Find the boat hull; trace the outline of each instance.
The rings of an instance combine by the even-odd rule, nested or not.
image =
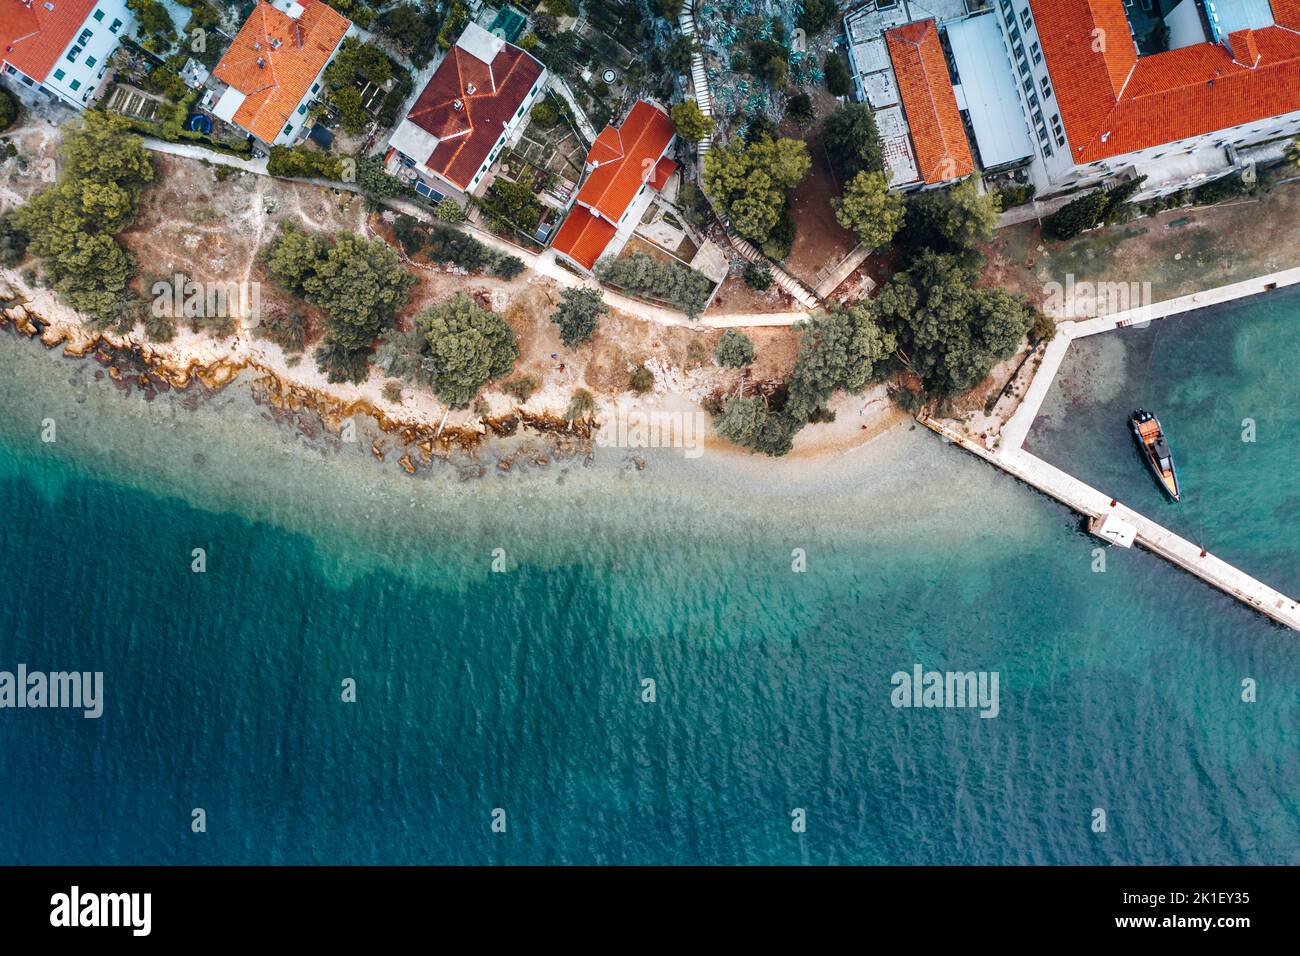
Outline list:
[[[1180,502],[1181,496],[1176,468],[1158,420],[1155,416],[1140,410],[1129,419],[1130,430],[1138,447],[1140,454],[1160,489],[1173,501]],[[1162,449],[1164,454],[1163,465],[1160,453]]]

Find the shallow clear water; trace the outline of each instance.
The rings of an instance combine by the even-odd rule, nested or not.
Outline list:
[[[900,863],[1299,862],[1296,745],[1299,656],[1293,636],[1144,553],[1109,551],[1105,573],[1093,573],[1093,543],[1072,514],[921,430],[897,430],[864,449],[814,465],[707,454],[696,462],[657,452],[642,473],[603,449],[594,468],[574,462],[460,483],[451,469],[415,480],[359,447],[326,456],[263,417],[235,388],[193,411],[117,393],[88,362],[67,361],[4,333],[0,338],[0,559],[7,594],[0,608],[0,668],[104,670],[106,706],[98,721],[67,711],[0,710],[0,863],[344,862]],[[913,667],[1000,672],[1000,714],[893,708],[890,676]],[[1240,541],[1264,562],[1296,550],[1290,528],[1263,542]],[[1259,680],[1259,703],[1239,702],[1244,677]],[[192,808],[207,810],[207,833],[190,833]],[[340,703],[340,681],[357,680],[357,703]],[[1107,809],[1107,833],[1090,832],[1094,807]],[[807,833],[791,832],[791,809],[807,810]],[[189,570],[193,548],[207,549],[207,572]],[[59,427],[55,444],[38,440],[45,418]],[[507,811],[506,834],[489,828],[496,807]],[[792,572],[792,550],[807,553],[807,572]],[[505,549],[506,572],[490,571],[495,548]],[[644,678],[656,681],[657,700],[641,701]],[[1174,450],[1190,452],[1180,421]],[[1283,507],[1258,488],[1260,507]]]

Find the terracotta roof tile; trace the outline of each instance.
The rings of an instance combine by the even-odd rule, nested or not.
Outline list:
[[[75,37],[95,5],[96,0],[49,0],[53,10],[47,8],[43,0],[33,0],[31,7],[18,0],[0,0],[0,41],[4,50],[3,59],[28,76],[38,81],[44,81],[56,62]]]
[[[524,50],[506,43],[488,65],[460,46],[454,46],[439,65],[405,119],[440,139],[429,158],[413,157],[465,191],[510,121],[526,99],[543,71],[542,65]]]
[[[283,129],[351,25],[349,21],[321,0],[303,0],[304,10],[297,21],[265,2],[258,3],[213,71],[215,77],[246,96],[233,117],[235,123],[265,142],[273,142]]]
[[[656,190],[661,190],[678,168],[678,164],[672,160],[665,156],[659,160],[655,167],[653,175],[650,181],[650,186]]]
[[[554,237],[552,248],[590,270],[617,232],[616,227],[604,219],[594,215],[584,207],[575,205]]]
[[[577,195],[577,202],[596,210],[612,222],[617,223],[634,199],[643,184],[652,178],[655,167],[675,135],[673,124],[665,112],[647,101],[637,101],[619,127],[606,127],[597,138],[587,157],[587,166],[593,166]]]
[[[929,19],[894,28],[886,32],[885,36],[916,155],[918,169],[926,184],[940,183],[969,175],[975,168],[934,19]]]
[[[1300,0],[1271,0],[1276,26],[1234,33],[1225,44],[1204,43],[1139,58],[1130,38],[1121,0],[1029,0],[1075,162],[1082,164],[1300,110],[1300,19]],[[1128,64],[1123,83],[1114,82]]]

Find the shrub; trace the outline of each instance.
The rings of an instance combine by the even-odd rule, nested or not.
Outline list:
[[[763,292],[769,290],[773,284],[773,275],[770,266],[764,261],[747,262],[742,273],[747,285],[756,291]]]
[[[598,326],[599,318],[609,311],[603,300],[603,294],[598,290],[586,288],[566,288],[561,295],[561,301],[551,318],[559,328],[561,340],[571,348],[590,340]]]
[[[643,364],[638,364],[629,375],[629,389],[639,395],[644,394],[654,389],[655,375]]]
[[[302,352],[305,345],[306,333],[306,319],[301,313],[294,311],[278,311],[263,319],[255,329],[255,334],[279,345],[287,353],[295,353]]]
[[[585,389],[578,389],[573,394],[564,417],[570,421],[588,418],[595,412],[597,405],[593,395]]]
[[[527,402],[540,386],[539,380],[533,375],[517,375],[503,383],[502,390],[507,394],[513,397],[521,403]]]
[[[703,274],[677,263],[658,260],[645,253],[638,252],[626,257],[615,259],[604,257],[595,264],[595,273],[600,280],[635,294],[647,295],[683,309],[693,318],[704,308],[712,291],[712,284]]]
[[[326,338],[315,350],[314,356],[318,369],[324,374],[330,383],[345,383],[359,384],[367,379],[370,348],[349,349],[330,338]]]
[[[720,366],[732,368],[742,368],[751,364],[756,356],[756,350],[751,340],[745,333],[734,330],[727,330],[720,339],[714,350],[714,359]]]

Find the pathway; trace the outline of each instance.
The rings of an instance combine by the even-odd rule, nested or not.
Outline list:
[[[1112,515],[1136,530],[1136,543],[1289,628],[1300,631],[1300,606],[1295,601],[1098,490],[1024,450],[1023,444],[1071,343],[1077,338],[1128,327],[1141,327],[1155,321],[1300,283],[1300,267],[1179,297],[1148,306],[1077,322],[1062,322],[1021,404],[1004,426],[994,448],[990,449],[939,420],[923,414],[918,420],[939,434],[1092,520]]]

